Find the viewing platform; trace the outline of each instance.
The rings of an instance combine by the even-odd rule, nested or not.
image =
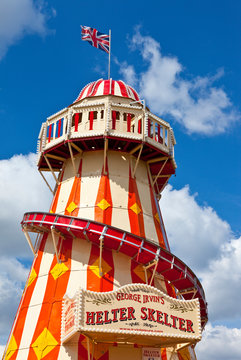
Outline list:
[[[93,96],[93,91],[88,93],[89,89],[84,88],[75,102],[68,107],[47,118],[47,121],[43,123],[39,135],[37,152],[38,154],[38,166],[40,171],[44,171],[48,170],[59,171],[67,158],[83,151],[89,151],[104,150],[105,154],[108,150],[112,150],[129,153],[139,160],[143,160],[148,164],[150,171],[157,193],[162,191],[170,176],[175,173],[176,165],[174,158],[174,146],[176,143],[173,131],[169,123],[163,120],[150,112],[148,108],[142,102],[137,94],[131,93],[129,89],[128,97],[123,96],[123,92],[119,94],[117,86],[128,86],[120,81],[106,80],[100,80],[87,86],[98,87],[98,83],[103,82],[105,87],[108,82],[111,90],[107,91],[97,91]],[[66,152],[66,146],[69,147],[69,152]]]

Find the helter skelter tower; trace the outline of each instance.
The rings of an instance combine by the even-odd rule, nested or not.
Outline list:
[[[45,180],[44,171],[51,171],[56,181],[51,207],[48,213],[37,212],[27,213],[23,217],[22,228],[34,254],[34,260],[15,319],[4,356],[4,360],[49,359],[113,360],[126,359],[195,359],[194,346],[201,337],[201,332],[207,320],[207,309],[204,292],[199,281],[190,268],[174,255],[170,251],[158,202],[161,193],[175,169],[174,151],[175,139],[172,129],[168,123],[150,112],[135,90],[121,81],[101,79],[85,86],[73,104],[51,116],[42,124],[38,144],[38,169]],[[38,233],[34,246],[31,239],[32,233]]]

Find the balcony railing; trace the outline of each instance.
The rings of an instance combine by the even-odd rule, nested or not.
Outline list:
[[[155,147],[156,147],[174,157],[173,148],[176,143],[172,129],[168,123],[146,110],[139,106],[134,106],[126,104],[107,103],[86,103],[88,104],[74,106],[71,108],[66,108],[48,118],[46,122],[42,124],[39,136],[37,153],[39,154],[64,141],[70,139],[91,137],[104,135],[108,135],[114,137],[139,140],[145,141]]]

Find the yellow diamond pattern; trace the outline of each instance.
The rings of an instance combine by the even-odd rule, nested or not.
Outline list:
[[[103,199],[96,205],[103,210],[105,210],[109,207],[111,206],[107,201],[106,199]]]
[[[159,223],[160,225],[160,219],[158,213],[156,213],[155,216],[156,219]]]
[[[89,268],[94,274],[100,278],[110,271],[113,268],[110,266],[102,259],[102,266],[100,270],[101,270],[102,274],[102,275],[100,274],[99,267],[99,258],[90,266],[89,267]]]
[[[36,355],[38,360],[40,360],[46,356],[58,343],[56,340],[47,328],[46,327],[43,331],[32,345],[34,351]]]
[[[62,275],[67,271],[70,269],[63,263],[57,263],[50,272],[54,279],[55,280]]]
[[[66,210],[70,213],[76,209],[77,207],[77,205],[73,202],[71,202],[67,208]]]
[[[6,353],[5,360],[9,360],[18,348],[16,341],[14,336],[12,334]]]
[[[28,281],[27,287],[30,286],[37,277],[37,274],[34,268],[32,268]]]
[[[145,284],[146,282],[145,272],[142,265],[139,265],[133,270],[136,275],[141,279],[142,279],[142,280]],[[147,270],[147,277],[149,280],[150,276],[150,271]]]
[[[141,211],[141,210],[137,203],[134,203],[130,208],[132,211],[138,215]]]

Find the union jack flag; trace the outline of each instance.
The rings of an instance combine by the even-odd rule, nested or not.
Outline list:
[[[101,33],[97,30],[93,28],[85,26],[81,26],[81,32],[82,40],[87,41],[93,46],[106,52],[109,53],[110,47],[110,39],[109,35]]]

